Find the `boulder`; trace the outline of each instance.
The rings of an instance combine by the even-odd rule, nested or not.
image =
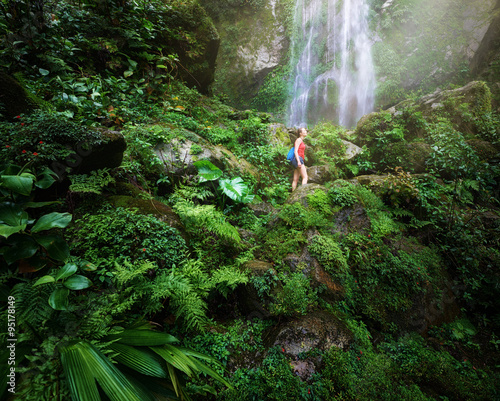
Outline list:
[[[367,235],[371,230],[371,223],[365,209],[359,204],[352,205],[354,206],[344,208],[335,215],[335,227],[332,231],[335,233],[340,233],[345,234],[356,232],[362,235]]]
[[[65,146],[74,152],[63,160],[57,160],[50,163],[50,167],[58,176],[61,182],[69,171],[70,174],[87,174],[93,171],[106,168],[114,168],[120,166],[123,159],[123,155],[127,145],[123,136],[120,132],[100,129],[100,140],[95,141],[95,138],[87,139],[83,137],[78,142],[74,141],[70,143],[64,142]]]
[[[7,121],[11,121],[16,116],[27,112],[33,108],[34,106],[33,102],[29,99],[26,91],[15,79],[0,71],[0,120],[2,117]]]
[[[191,132],[192,139],[180,138],[175,138],[169,143],[160,143],[154,148],[154,152],[162,162],[165,172],[170,175],[180,177],[186,174],[197,174],[197,170],[193,163],[199,160],[208,160],[220,169],[227,169],[233,172],[237,172],[242,175],[248,174],[254,177],[258,177],[258,173],[255,167],[243,159],[236,157],[232,152],[220,145],[212,145],[201,137]]]
[[[408,171],[412,173],[424,173],[426,170],[426,161],[430,155],[432,150],[431,146],[427,143],[423,142],[412,142],[408,143],[402,142],[396,142],[398,143],[389,144],[386,149],[386,153],[384,156],[385,166],[393,168],[397,166],[402,167],[404,171]]]
[[[319,296],[328,302],[336,302],[341,300],[344,295],[344,288],[339,283],[334,281],[324,268],[310,253],[307,246],[305,246],[302,251],[301,255],[291,254],[287,255],[283,260],[284,263],[289,266],[292,272],[299,270],[310,279],[311,287],[314,289],[323,288]],[[320,234],[315,230],[309,230],[306,235],[309,243],[314,236]]]
[[[161,221],[166,223],[170,226],[177,229],[183,238],[187,239],[186,231],[178,215],[174,212],[172,208],[165,204],[157,201],[154,199],[143,199],[136,197],[125,195],[115,195],[108,198],[108,201],[116,208],[120,207],[132,209],[137,209],[139,213],[147,215],[153,215]]]
[[[387,175],[361,175],[347,181],[356,184],[354,185],[359,184],[370,187],[374,184],[377,183],[377,184],[381,184],[387,179]]]
[[[318,311],[291,321],[283,323],[272,329],[268,336],[267,342],[269,346],[279,346],[285,354],[291,357],[298,357],[299,354],[314,350],[325,351],[332,347],[336,347],[342,349],[347,349],[353,339],[352,333],[346,327],[335,315],[325,311]]]
[[[351,142],[344,140],[342,140],[342,142],[345,146],[346,147],[345,152],[345,159],[348,160],[352,159],[363,152],[362,148],[358,146]]]
[[[329,167],[326,165],[321,165],[317,166],[315,165],[307,168],[308,180],[308,185],[309,183],[316,184],[323,184],[328,181],[331,177],[331,175],[329,171]]]
[[[277,214],[277,209],[272,206],[272,204],[265,202],[262,202],[258,203],[253,203],[247,204],[247,207],[253,211],[255,216],[260,217],[266,215],[273,214]]]
[[[313,183],[304,185],[300,185],[300,182],[296,189],[290,195],[286,203],[291,204],[298,202],[304,207],[308,207],[307,196],[313,194],[317,189],[327,192],[327,188],[321,185]]]
[[[477,153],[481,160],[486,161],[492,161],[493,159],[497,159],[500,152],[500,148],[487,141],[476,139],[472,139],[465,142]]]
[[[282,146],[289,147],[293,146],[293,143],[288,132],[287,128],[284,124],[278,123],[269,124],[268,128],[270,131],[270,143],[275,146]]]
[[[443,273],[443,277],[439,286],[439,292],[435,291],[431,284],[427,283],[423,283],[424,292],[419,293],[412,298],[412,305],[408,310],[402,311],[392,311],[387,314],[387,321],[393,322],[398,328],[400,335],[414,331],[424,336],[432,326],[439,326],[445,323],[452,323],[460,314],[460,307],[457,301],[457,297],[455,293],[458,289],[452,286],[452,280]]]

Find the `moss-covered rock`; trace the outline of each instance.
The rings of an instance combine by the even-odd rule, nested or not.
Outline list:
[[[11,121],[16,116],[25,113],[34,108],[35,105],[30,100],[24,88],[13,78],[0,70],[0,119],[4,119],[7,121]]]
[[[297,357],[300,353],[305,353],[314,349],[324,351],[334,347],[346,350],[354,338],[351,333],[346,327],[344,323],[337,317],[331,313],[320,311],[322,312],[316,312],[298,319],[286,322],[272,329],[269,334],[267,342],[272,346],[280,346],[286,355]]]
[[[113,206],[117,208],[119,207],[129,209],[137,209],[138,213],[148,215],[153,215],[161,221],[178,230],[185,240],[187,237],[186,231],[178,215],[174,212],[172,208],[164,204],[153,199],[143,199],[127,195],[115,195],[109,197],[108,200]],[[131,189],[132,192],[137,192],[137,189]]]
[[[309,184],[305,185],[298,185],[295,191],[293,191],[285,203],[289,204],[293,204],[297,202],[304,207],[308,207],[308,196],[313,195],[317,189],[326,192],[327,192],[327,188],[319,184],[313,184],[315,183]]]
[[[196,134],[191,133],[192,139],[180,138],[174,138],[168,143],[160,143],[154,148],[154,152],[162,163],[166,174],[179,177],[188,174],[197,174],[197,170],[193,163],[199,160],[208,160],[220,169],[225,169],[229,170],[233,173],[258,177],[257,169],[244,159],[238,158],[230,151],[226,148],[220,145],[213,145]],[[191,151],[196,146],[196,152]]]
[[[431,147],[429,144],[422,142],[413,142],[409,143],[399,142],[388,145],[386,149],[386,153],[384,157],[384,164],[389,167],[395,167],[400,166],[406,171],[414,173],[424,173],[426,168],[425,162],[431,153]]]

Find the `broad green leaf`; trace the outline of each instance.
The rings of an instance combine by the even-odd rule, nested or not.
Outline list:
[[[200,361],[197,360],[193,358],[192,361],[195,365],[197,369],[205,374],[206,374],[217,380],[221,383],[225,385],[230,388],[233,388],[231,384],[215,371]]]
[[[11,226],[3,224],[0,224],[0,236],[7,238],[11,235],[22,231],[26,228],[26,224],[18,226]]]
[[[97,266],[90,262],[86,261],[81,261],[80,263],[80,267],[82,270],[92,272],[90,271],[95,271],[97,270]]]
[[[10,226],[17,226],[26,225],[28,221],[28,215],[21,206],[10,202],[6,202],[1,204],[0,205],[0,223],[4,223]]]
[[[55,204],[62,203],[59,201],[48,201],[44,202],[27,202],[23,204],[24,209],[29,208],[38,208],[47,206]]]
[[[92,286],[92,281],[87,278],[87,277],[80,275],[73,275],[64,281],[63,284],[66,287],[72,290],[80,290],[85,289],[91,286]]]
[[[162,365],[158,356],[147,349],[139,349],[128,345],[117,343],[115,342],[108,347],[119,354],[114,357],[115,360],[131,368],[140,373],[150,376],[162,378],[166,378],[167,376],[166,370]]]
[[[43,216],[39,219],[31,230],[32,234],[40,231],[47,230],[54,228],[65,228],[71,221],[72,215],[68,213],[62,213],[54,212]]]
[[[134,72],[129,70],[126,71],[125,70],[123,74],[125,78],[127,78],[131,76],[131,74],[132,76]]]
[[[178,342],[176,338],[169,334],[146,330],[134,329],[128,329],[116,334],[108,335],[106,338],[108,341],[117,339],[119,343],[130,345],[139,346],[158,346]]]
[[[54,277],[49,275],[45,275],[37,280],[33,285],[33,287],[43,284],[54,282],[56,281]]]
[[[235,201],[242,203],[243,202],[251,202],[254,196],[249,194],[249,188],[247,184],[243,180],[241,177],[235,177],[233,180],[225,179],[219,181],[219,185],[222,190],[227,196]]]
[[[42,189],[46,189],[50,187],[56,180],[51,174],[43,174],[41,178],[40,178],[35,182],[35,186],[38,188]]]
[[[59,235],[33,235],[33,238],[46,250],[49,257],[58,261],[63,262],[69,258],[70,254],[69,246],[67,242]]]
[[[66,310],[68,306],[69,303],[68,298],[69,293],[69,289],[65,288],[58,288],[53,291],[49,297],[49,298],[48,302],[51,307],[56,310]]]
[[[49,71],[45,69],[41,68],[39,68],[39,71],[42,76],[47,76],[49,73]]]
[[[17,234],[10,237],[7,241],[7,245],[11,246],[5,251],[3,255],[5,260],[9,265],[18,260],[30,258],[32,256],[39,250],[39,246],[33,238],[28,235],[24,234]]]
[[[194,166],[198,169],[198,173],[200,178],[200,182],[213,181],[219,179],[223,174],[222,170],[217,167],[207,160],[200,160],[193,163]]]
[[[67,263],[62,267],[60,268],[56,274],[55,279],[57,281],[61,279],[65,279],[73,275],[77,270],[78,269],[76,264],[72,263]]]
[[[93,372],[89,365],[87,362],[88,354],[86,349],[78,345],[81,343],[76,343],[60,347],[61,362],[70,391],[73,399],[84,401],[99,401],[101,400]]]
[[[3,175],[0,177],[4,186],[9,189],[16,193],[27,196],[30,195],[32,188],[34,179],[30,177],[24,177],[16,175]]]

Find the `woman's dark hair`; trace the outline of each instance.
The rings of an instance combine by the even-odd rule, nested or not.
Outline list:
[[[297,137],[300,136],[301,129],[302,130],[307,128],[303,127],[299,127],[298,129],[297,127],[296,133]]]

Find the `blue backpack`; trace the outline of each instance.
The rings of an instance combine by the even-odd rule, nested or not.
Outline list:
[[[294,158],[295,156],[294,151],[295,153],[295,149],[293,146],[289,151],[287,155],[287,159],[290,163]]]

